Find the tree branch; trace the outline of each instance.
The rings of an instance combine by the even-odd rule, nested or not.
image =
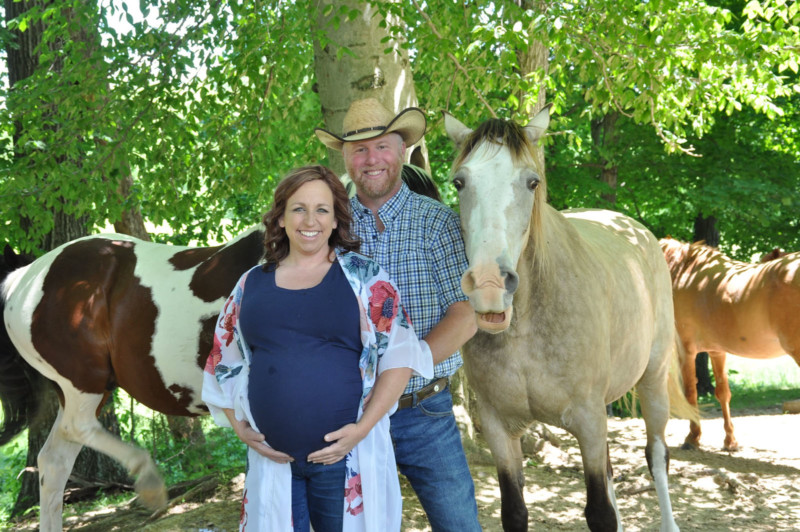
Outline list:
[[[489,111],[492,118],[497,118],[497,115],[492,107],[484,98],[478,87],[474,84],[467,71],[460,63],[456,57],[449,51],[447,55],[455,65],[456,69],[463,74],[479,99]],[[411,0],[420,15],[425,21],[435,36],[441,40],[445,40],[434,24],[432,20],[424,11],[417,0]]]

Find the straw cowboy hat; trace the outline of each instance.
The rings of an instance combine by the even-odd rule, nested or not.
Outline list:
[[[315,134],[328,147],[338,151],[342,149],[344,143],[372,139],[392,132],[400,135],[407,146],[411,146],[423,137],[426,127],[426,119],[422,110],[415,107],[406,108],[395,116],[375,99],[370,98],[353,101],[343,120],[344,135],[340,136],[321,128],[315,128]]]

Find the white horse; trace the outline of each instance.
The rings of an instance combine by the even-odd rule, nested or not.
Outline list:
[[[669,454],[663,433],[670,414],[670,397],[682,402],[684,416],[694,413],[682,395],[677,369],[678,357],[669,271],[656,238],[642,225],[619,213],[597,210],[556,211],[547,204],[543,161],[533,148],[549,124],[549,107],[542,111],[525,127],[493,118],[473,131],[451,116],[445,115],[445,129],[460,150],[453,167],[453,182],[459,194],[462,226],[470,266],[462,279],[462,286],[474,308],[480,331],[464,348],[467,380],[477,393],[483,433],[495,458],[501,491],[502,524],[505,530],[527,530],[528,515],[522,493],[523,481],[520,437],[534,419],[563,428],[575,436],[581,449],[587,493],[585,516],[591,530],[617,530],[622,528],[614,493],[608,452],[606,406],[636,385],[647,430],[646,459],[654,480],[661,512],[661,531],[679,530],[672,514],[667,477]]]

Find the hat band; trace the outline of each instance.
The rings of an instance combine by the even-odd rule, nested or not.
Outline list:
[[[362,133],[372,131],[382,131],[387,129],[386,126],[378,126],[374,127],[364,128],[352,131],[351,131],[342,136],[345,138]]]

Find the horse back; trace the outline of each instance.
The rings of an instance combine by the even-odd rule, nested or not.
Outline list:
[[[580,242],[574,245],[584,247],[589,262],[581,274],[585,282],[597,285],[600,290],[592,304],[595,312],[606,316],[603,326],[607,330],[595,337],[609,339],[609,368],[629,368],[626,372],[611,371],[609,378],[610,384],[606,400],[610,402],[627,392],[638,380],[648,366],[659,366],[672,347],[674,336],[673,308],[669,273],[656,238],[648,229],[630,217],[613,211],[586,209],[575,209],[561,212],[580,236]]]
[[[584,274],[589,278],[594,277],[601,282],[606,283],[606,292],[611,303],[621,302],[628,299],[633,295],[646,297],[654,302],[659,302],[671,296],[669,274],[656,238],[649,230],[635,220],[618,212],[592,209],[572,209],[561,212],[580,237],[572,246],[583,248],[587,262],[584,266]]]
[[[662,241],[672,279],[676,321],[681,338],[688,349],[698,351],[721,351],[754,358],[769,358],[800,351],[800,317],[800,253],[794,253],[766,263],[753,264],[730,259],[717,250],[706,245]]]
[[[65,379],[71,382],[77,389],[87,393],[103,394],[115,386],[111,350],[117,345],[123,344],[122,349],[141,350],[141,332],[153,324],[155,312],[146,289],[133,276],[136,260],[134,249],[137,244],[134,240],[113,240],[105,238],[87,238],[68,243],[50,252],[34,262],[17,282],[6,303],[6,315],[10,336],[26,360],[48,378],[58,383]],[[137,324],[125,337],[131,344],[124,346],[123,338],[115,338],[112,324],[119,326],[133,321]],[[137,320],[125,319],[126,312],[129,316],[137,316]]]
[[[7,301],[6,312],[10,335],[24,357],[41,373],[58,383],[66,382],[83,393],[103,394],[119,386],[148,407],[172,415],[200,414],[206,410],[200,398],[203,365],[210,349],[214,322],[223,301],[243,272],[257,262],[260,251],[260,240],[256,232],[254,238],[236,239],[239,248],[249,248],[239,253],[221,248],[184,248],[151,243],[120,235],[99,235],[70,242],[34,262]]]

